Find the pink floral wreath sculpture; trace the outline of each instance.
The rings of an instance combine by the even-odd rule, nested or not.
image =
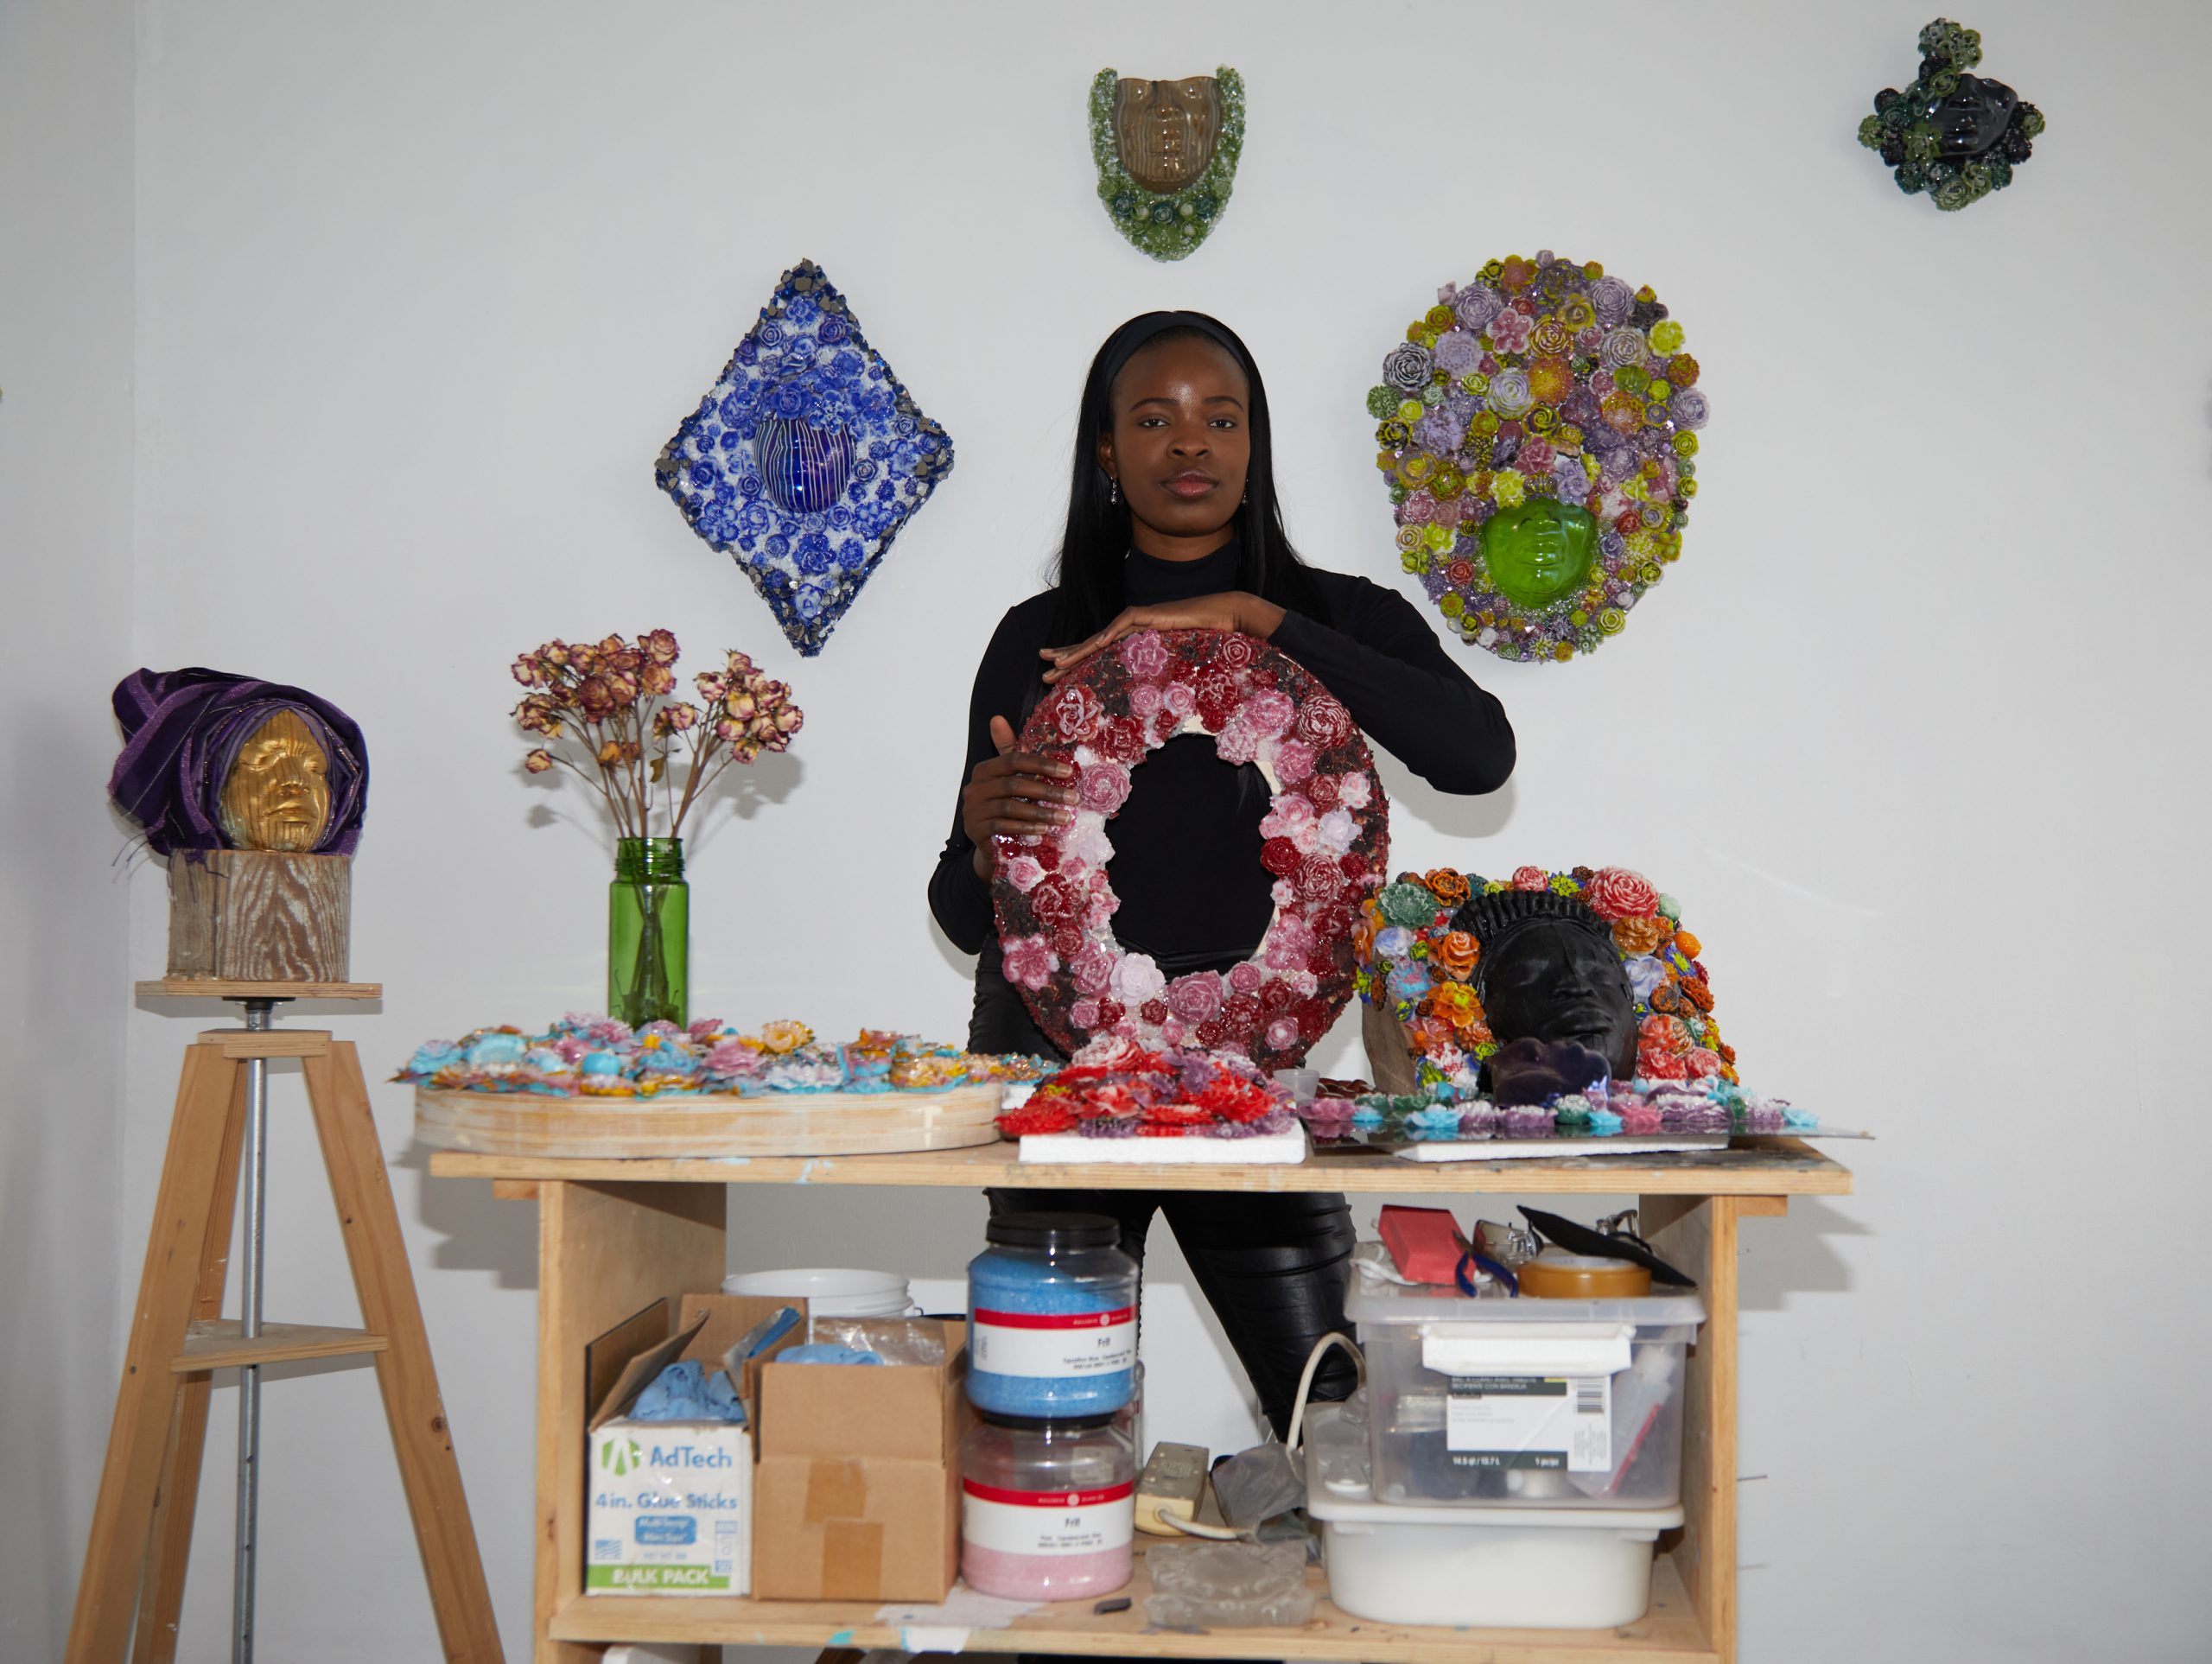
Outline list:
[[[1141,632],[1086,660],[1035,708],[1020,734],[1022,748],[1072,765],[1078,802],[1071,823],[1031,839],[998,838],[994,898],[1007,975],[1052,1040],[1069,1053],[1108,1033],[1153,1050],[1181,1047],[1238,1051],[1265,1069],[1297,1066],[1352,996],[1356,968],[1351,935],[1363,904],[1388,873],[1388,805],[1364,740],[1344,706],[1296,663],[1257,639],[1237,632],[1185,630]],[[1227,973],[1201,972],[1167,980],[1150,956],[1125,951],[1113,935],[1108,823],[1128,798],[1134,766],[1186,729],[1211,734],[1224,762],[1257,764],[1273,789],[1261,861],[1274,876],[1274,914],[1258,951]]]

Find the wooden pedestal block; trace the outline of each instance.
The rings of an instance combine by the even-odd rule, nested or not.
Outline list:
[[[168,977],[266,982],[343,982],[348,980],[351,857],[236,850],[174,853],[169,861],[170,901]]]
[[[1420,1090],[1416,1048],[1400,1021],[1385,1002],[1387,996],[1378,988],[1376,999],[1362,1006],[1362,1035],[1372,1080],[1377,1091],[1394,1095],[1410,1094]]]

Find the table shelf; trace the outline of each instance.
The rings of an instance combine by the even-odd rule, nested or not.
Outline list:
[[[965,1652],[1304,1661],[1363,1661],[1364,1664],[1620,1664],[1631,1660],[1658,1664],[1717,1664],[1717,1657],[1669,1555],[1655,1561],[1652,1609],[1634,1624],[1601,1630],[1491,1629],[1400,1626],[1347,1616],[1325,1599],[1325,1578],[1317,1568],[1307,1574],[1320,1597],[1312,1620],[1302,1627],[1209,1630],[1202,1633],[1152,1629],[1142,1610],[1149,1588],[1141,1553],[1128,1610],[1099,1616],[1089,1600],[1053,1604],[1019,1618],[1007,1629],[969,1630]],[[728,1597],[575,1595],[563,1601],[552,1616],[551,1635],[564,1642],[904,1649],[899,1629],[875,1618],[884,1602],[766,1601]]]
[[[1613,1664],[1625,1659],[1735,1664],[1737,1272],[1740,1221],[1786,1215],[1789,1196],[1849,1194],[1850,1171],[1794,1138],[1756,1136],[1723,1151],[1422,1165],[1379,1154],[1317,1157],[1298,1165],[1024,1165],[1007,1144],[920,1153],[804,1158],[586,1159],[434,1152],[433,1175],[492,1180],[494,1196],[536,1201],[539,1216],[539,1305],[533,1645],[536,1664],[594,1664],[617,1642],[897,1648],[898,1631],[874,1620],[881,1603],[773,1602],[711,1597],[588,1596],[582,1591],[587,1403],[582,1358],[588,1342],[673,1292],[716,1287],[726,1273],[728,1187],[761,1184],[982,1189],[989,1186],[1278,1191],[1458,1197],[1573,1193],[1637,1197],[1643,1232],[1661,1254],[1696,1277],[1708,1318],[1685,1363],[1681,1529],[1666,1534],[1654,1564],[1652,1610],[1637,1623],[1599,1632],[1408,1628],[1350,1618],[1324,1602],[1306,1628],[1189,1634],[1147,1629],[1141,1571],[1127,1613],[1096,1616],[1085,1602],[1045,1608],[1004,1630],[974,1631],[965,1643],[973,1651],[1365,1661],[1369,1664]]]

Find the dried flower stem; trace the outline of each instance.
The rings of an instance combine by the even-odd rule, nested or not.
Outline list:
[[[764,752],[784,750],[804,722],[785,684],[769,679],[743,652],[728,651],[724,669],[693,678],[702,706],[673,697],[678,647],[672,632],[654,629],[633,643],[614,635],[594,645],[552,641],[518,657],[511,670],[528,693],[512,714],[520,726],[550,742],[531,752],[524,762],[532,773],[563,765],[601,791],[620,838],[651,837],[656,806],[667,812],[667,837],[677,838],[694,803],[732,762],[752,763]],[[669,772],[678,735],[683,736],[685,778],[680,795]],[[590,771],[569,753],[571,739],[590,760]]]

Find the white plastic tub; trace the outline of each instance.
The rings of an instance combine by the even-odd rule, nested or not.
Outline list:
[[[807,1300],[812,1318],[895,1318],[918,1315],[919,1309],[911,1299],[908,1280],[898,1273],[848,1268],[795,1268],[739,1273],[724,1278],[721,1286],[724,1294]]]
[[[1475,1299],[1360,1280],[1346,1300],[1366,1361],[1372,1489],[1378,1502],[1507,1508],[1633,1510],[1670,1507],[1679,1502],[1684,1358],[1705,1312],[1694,1293],[1614,1300]]]
[[[1342,1426],[1339,1407],[1316,1405],[1308,1411],[1308,1514],[1320,1524],[1331,1600],[1350,1616],[1395,1623],[1483,1628],[1603,1629],[1634,1623],[1649,1609],[1653,1546],[1659,1533],[1683,1523],[1681,1508],[1557,1509],[1378,1503],[1366,1482],[1366,1441],[1357,1428]]]

